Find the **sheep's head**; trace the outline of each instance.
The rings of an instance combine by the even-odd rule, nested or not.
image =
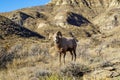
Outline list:
[[[60,43],[62,37],[62,33],[59,31],[57,31],[54,35],[53,37],[53,41],[58,44],[59,43]]]

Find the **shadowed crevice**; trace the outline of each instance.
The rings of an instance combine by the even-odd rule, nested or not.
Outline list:
[[[74,13],[70,12],[72,13],[69,13],[69,15],[67,19],[67,22],[72,25],[77,26],[81,26],[82,24],[86,24],[90,23],[86,18],[81,15]]]

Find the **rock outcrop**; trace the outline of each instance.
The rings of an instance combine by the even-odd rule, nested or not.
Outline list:
[[[0,16],[0,33],[2,37],[13,36],[17,35],[15,36],[25,37],[33,37],[44,38],[44,37],[37,33],[23,27],[19,25],[7,18],[3,16]]]
[[[13,21],[20,25],[29,29],[33,31],[38,31],[36,32],[40,33],[42,27],[47,28],[50,26],[53,26],[65,28],[76,27],[86,26],[89,28],[91,28],[87,25],[93,26],[99,29],[100,32],[104,32],[104,31],[113,29],[114,27],[119,26],[119,21],[120,17],[119,12],[120,14],[120,0],[91,0],[93,1],[89,0],[51,0],[47,5],[43,6],[38,6],[30,8],[27,8],[11,12],[7,13],[3,13],[2,15],[7,17],[11,19]],[[87,34],[89,32],[88,30]]]

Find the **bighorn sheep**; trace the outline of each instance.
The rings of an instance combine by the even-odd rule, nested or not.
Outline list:
[[[72,61],[74,56],[74,61],[76,61],[76,51],[77,43],[75,38],[72,34],[71,36],[73,37],[67,38],[63,37],[61,32],[59,31],[57,31],[53,36],[53,40],[56,48],[59,53],[59,61],[61,65],[61,55],[63,54],[64,63],[65,63],[65,59],[66,53],[68,50],[72,56]]]

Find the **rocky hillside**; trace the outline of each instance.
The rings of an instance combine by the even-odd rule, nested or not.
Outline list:
[[[73,8],[72,11],[75,11],[75,9],[79,9],[77,10],[79,11],[76,10],[76,12],[78,12],[82,13],[86,15],[88,15],[84,17],[87,17],[92,18],[100,14],[101,13],[105,12],[107,10],[112,8],[116,8],[120,6],[119,5],[120,1],[118,0],[106,0],[108,1],[104,0],[91,0],[93,1],[89,0],[52,0],[50,4],[58,6],[68,6],[72,7],[67,9],[71,10],[71,8]]]
[[[33,37],[44,38],[44,37],[37,33],[23,27],[18,24],[3,16],[0,16],[0,34],[1,38],[5,38],[4,37],[15,35],[13,36],[17,35],[15,36],[26,37]]]
[[[7,17],[16,23],[29,29],[33,31],[35,31],[39,33],[47,34],[45,33],[48,28],[48,27],[53,26],[65,28],[74,27],[88,26],[88,25],[100,27],[100,31],[102,31],[101,28],[101,26],[103,26],[102,28],[106,27],[106,24],[108,27],[108,25],[112,26],[120,24],[119,23],[119,5],[120,1],[118,0],[91,0],[93,1],[89,0],[51,0],[51,2],[44,6],[38,6],[30,8],[26,8],[11,12],[6,13],[2,13],[0,14]],[[42,31],[40,30],[44,28],[46,28]],[[110,23],[112,24],[109,24]],[[88,32],[89,34],[89,31]]]
[[[0,67],[7,67],[8,71],[7,75],[5,70],[0,73],[0,80],[7,80],[9,76],[11,80],[15,80],[19,79],[32,80],[43,79],[47,80],[56,79],[66,79],[74,80],[72,79],[80,80],[81,76],[85,80],[116,80],[120,79],[120,53],[119,55],[120,49],[120,0],[51,0],[47,5],[21,9],[14,11],[4,13],[0,13]],[[63,36],[69,37],[69,32],[72,32],[78,40],[78,44],[76,52],[77,52],[77,61],[72,63],[70,61],[71,56],[67,53],[67,63],[61,67],[59,65],[58,55],[56,54],[55,49],[52,42],[48,39],[49,35],[53,35],[54,32],[58,31],[58,30],[62,32]],[[41,38],[45,38],[44,40],[40,40]],[[66,75],[65,77],[62,75]]]
[[[20,25],[5,17],[0,15],[0,68],[3,67],[1,68],[5,68],[5,67],[7,63],[8,62],[13,60],[14,58],[14,54],[15,53],[15,54],[17,53],[13,50],[13,51],[14,53],[11,53],[8,52],[12,50],[11,48],[13,48],[11,47],[21,44],[25,44],[25,42],[27,46],[32,43],[33,43],[34,40],[38,41],[38,42],[43,39],[45,38],[45,37],[41,35],[36,32],[34,32]],[[27,42],[29,43],[26,43]]]

